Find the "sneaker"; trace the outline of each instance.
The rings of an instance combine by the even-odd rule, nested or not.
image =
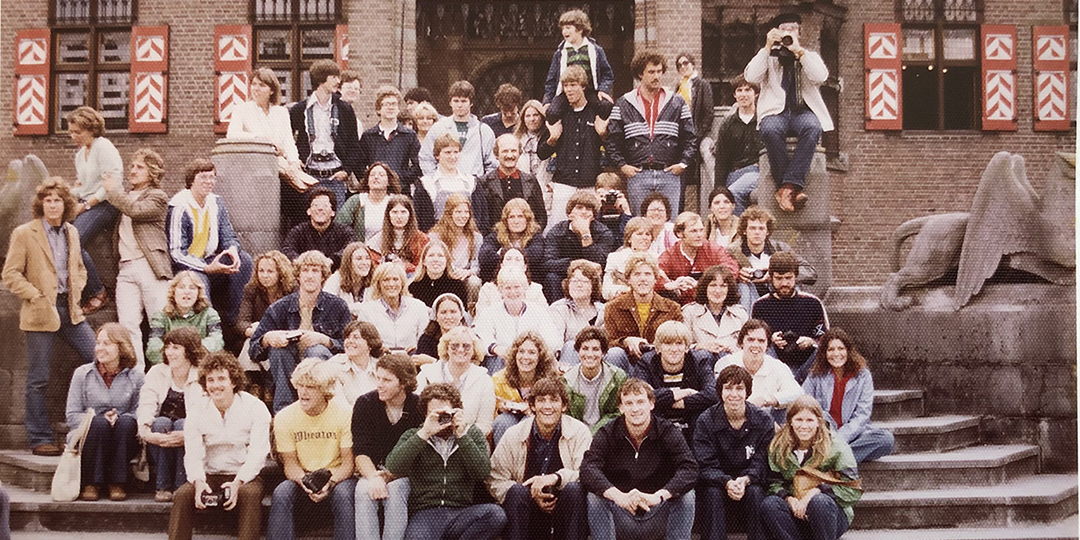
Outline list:
[[[93,485],[86,485],[82,490],[80,494],[79,499],[85,501],[96,501],[99,499],[99,495],[98,488]]]
[[[165,490],[157,490],[154,497],[155,502],[164,503],[173,501],[173,492]]]
[[[126,500],[127,496],[125,491],[122,486],[118,485],[109,485],[109,499],[112,501],[122,501]]]
[[[60,456],[63,452],[63,448],[55,443],[46,443],[33,447],[32,450],[33,455],[40,456]]]

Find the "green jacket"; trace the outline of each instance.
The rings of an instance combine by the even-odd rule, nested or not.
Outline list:
[[[150,331],[146,352],[146,363],[151,366],[162,363],[163,344],[163,337],[172,330],[187,326],[195,328],[202,339],[202,344],[208,352],[214,352],[222,350],[224,345],[220,316],[213,307],[208,306],[201,312],[189,312],[187,316],[168,317],[163,311],[154,315],[149,323]]]
[[[365,223],[365,209],[361,202],[359,195],[353,195],[347,199],[340,209],[336,213],[334,220],[337,223],[352,227],[357,237],[358,241],[363,242],[366,240],[365,236],[366,232]]]
[[[797,471],[801,468],[794,453],[784,456],[780,464],[781,457],[770,451],[769,456],[769,483],[768,494],[775,495],[785,498],[793,493],[793,479]],[[833,431],[832,433],[832,452],[818,468],[823,472],[838,471],[843,480],[858,479],[857,464],[847,443]],[[827,486],[823,484],[818,487],[824,492],[831,491],[833,499],[843,510],[850,524],[854,516],[853,507],[861,498],[862,490],[843,486]]]
[[[601,417],[596,424],[590,427],[591,432],[594,436],[598,430],[613,419],[621,415],[619,408],[619,390],[628,377],[626,373],[620,368],[611,364],[606,364],[607,368],[613,371],[613,375],[609,382],[601,391],[599,397],[599,408]],[[574,389],[569,382],[577,379],[580,369],[580,365],[575,365],[563,375],[563,383],[567,390],[569,396],[568,415],[582,422],[585,408],[585,395]]]
[[[440,507],[461,508],[473,505],[477,484],[485,481],[490,473],[490,464],[485,435],[473,424],[463,437],[457,440],[457,446],[445,462],[429,441],[425,441],[417,435],[419,428],[410,429],[404,433],[386,459],[386,468],[397,477],[409,477],[410,485],[409,508],[410,514],[424,509]]]

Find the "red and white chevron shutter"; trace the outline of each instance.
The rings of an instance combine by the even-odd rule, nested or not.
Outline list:
[[[338,24],[335,30],[335,47],[334,49],[335,61],[342,70],[348,69],[349,51],[349,32],[348,25],[342,24]]]
[[[49,126],[49,109],[48,105],[50,64],[50,29],[29,29],[17,32],[15,37],[14,94],[13,117],[16,135],[41,135],[48,134]]]
[[[1008,25],[981,25],[982,58],[981,63],[983,87],[982,129],[986,131],[1017,131],[1017,90],[1016,86],[1017,50],[1016,27]]]
[[[215,80],[217,100],[215,110],[215,133],[226,133],[233,107],[247,100],[249,87],[249,76],[252,66],[253,43],[251,25],[220,25],[215,27]]]
[[[167,87],[169,30],[168,26],[132,26],[131,58],[129,131],[135,133],[163,133],[167,131]]]
[[[1069,42],[1069,31],[1067,26],[1035,26],[1032,30],[1034,79],[1035,87],[1034,92],[1035,102],[1034,106],[1035,118],[1033,129],[1037,131],[1068,131],[1070,127],[1069,81],[1070,65]]]
[[[866,115],[865,130],[901,130],[903,126],[902,117],[901,87],[902,79],[902,41],[901,26],[897,24],[864,24],[864,31],[866,83]]]

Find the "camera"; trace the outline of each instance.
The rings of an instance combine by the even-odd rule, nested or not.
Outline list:
[[[756,281],[764,278],[767,274],[767,270],[763,269],[755,269],[751,274],[751,278]]]
[[[220,264],[227,266],[231,266],[235,264],[235,260],[231,253],[225,252],[220,256],[219,260]]]
[[[787,343],[783,349],[784,353],[789,353],[794,352],[797,348],[797,341],[800,336],[796,332],[792,331],[786,331],[781,334],[782,339]]]
[[[442,411],[438,413],[438,421],[440,425],[447,425],[452,422],[453,418],[457,411],[455,410],[451,410],[447,411]]]
[[[228,486],[227,486],[218,491],[213,491],[209,493],[203,493],[201,496],[201,501],[204,506],[209,507],[215,507],[223,505],[231,496],[231,492]]]
[[[644,354],[650,352],[655,351],[656,348],[654,344],[644,343],[639,346],[639,349],[643,355]]]
[[[780,43],[773,46],[770,52],[771,56],[782,58],[794,58],[794,53],[788,48],[793,44],[794,40],[792,34],[786,33],[781,38]]]
[[[303,486],[313,493],[318,493],[328,484],[331,479],[332,473],[327,469],[323,468],[308,473],[303,477],[302,482]]]
[[[553,485],[549,485],[542,488],[541,491],[542,493],[552,495],[558,497],[560,490],[559,486]]]
[[[616,190],[610,190],[601,198],[601,206],[599,214],[602,218],[616,218],[621,215],[621,212],[617,205],[618,199],[620,192]]]

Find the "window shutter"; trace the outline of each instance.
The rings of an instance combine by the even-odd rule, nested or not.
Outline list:
[[[349,32],[348,25],[338,24],[335,30],[335,43],[334,56],[335,62],[339,65],[340,69],[344,70],[348,69],[349,49]]]
[[[129,131],[135,133],[165,133],[167,129],[166,121],[167,111],[168,37],[168,26],[132,26],[131,53],[130,100]]]
[[[29,29],[17,32],[15,38],[15,55],[14,72],[15,78],[13,115],[16,135],[41,135],[48,134],[49,126],[49,103],[48,96],[50,69],[50,29]]]
[[[982,130],[987,131],[1017,131],[1016,100],[1017,96],[1016,79],[1017,62],[1016,55],[1016,27],[1009,25],[982,25],[980,34],[982,47],[981,69],[983,85]]]
[[[1066,131],[1070,130],[1069,94],[1068,90],[1070,66],[1069,43],[1069,31],[1067,26],[1035,26],[1032,31],[1033,47],[1033,61],[1035,88],[1035,120],[1033,128],[1036,131]]]
[[[220,25],[215,27],[215,68],[216,82],[215,133],[226,133],[233,107],[247,100],[249,92],[249,75],[252,68],[252,30],[250,25]]]
[[[901,130],[903,126],[901,96],[902,66],[901,49],[902,39],[900,24],[864,24],[866,85],[866,130]]]

